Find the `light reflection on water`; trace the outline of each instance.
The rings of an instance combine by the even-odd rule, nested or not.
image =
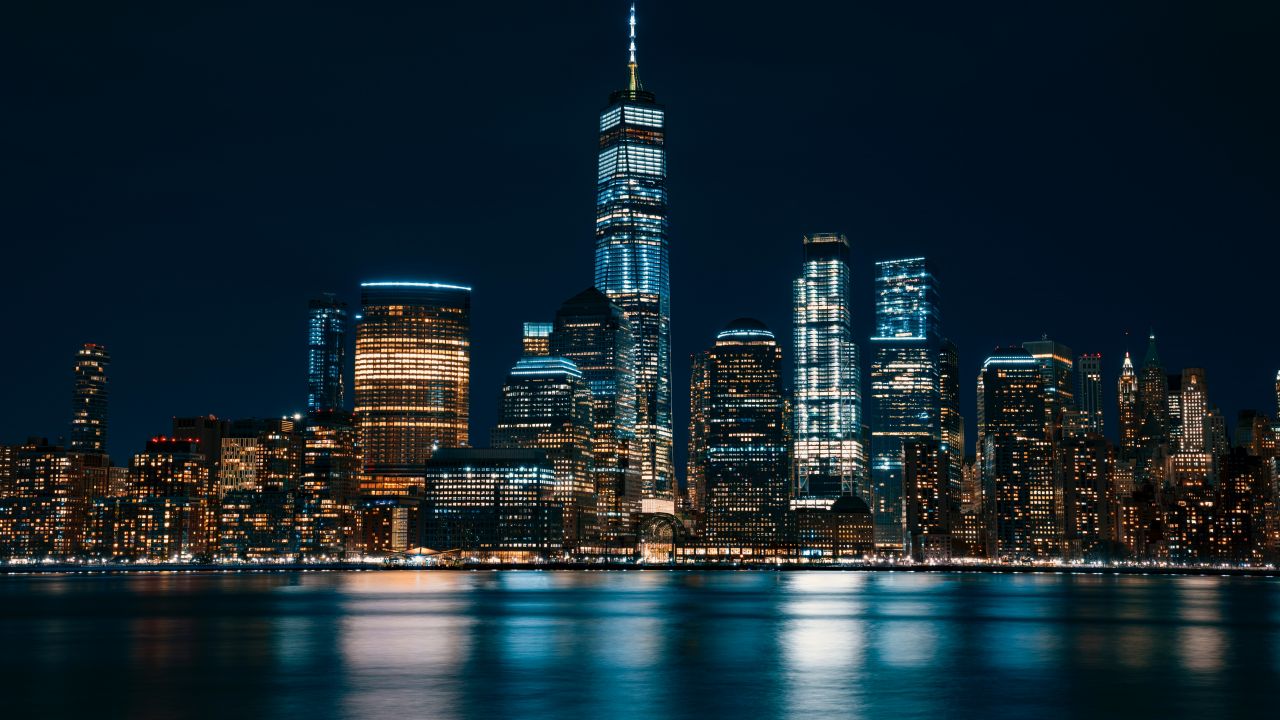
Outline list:
[[[477,718],[647,717],[878,718],[994,717],[1193,717],[1270,712],[1270,695],[1280,678],[1280,582],[1258,579],[829,572],[423,572],[0,578],[0,685],[14,717],[102,714],[136,717]]]

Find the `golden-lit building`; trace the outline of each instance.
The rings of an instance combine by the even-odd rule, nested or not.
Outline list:
[[[808,498],[792,500],[790,518],[793,525],[795,555],[802,560],[813,561],[866,558],[874,556],[876,551],[872,513],[868,505],[856,496],[846,495],[835,499],[825,498]]]
[[[418,282],[368,282],[362,284],[363,311],[357,329],[354,384],[355,409],[363,450],[362,493],[370,495],[404,495],[422,488],[422,466],[437,448],[467,446],[468,438],[470,369],[470,288],[440,283]]]

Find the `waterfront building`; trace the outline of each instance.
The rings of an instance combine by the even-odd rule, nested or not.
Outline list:
[[[219,502],[217,557],[226,560],[265,560],[295,556],[298,551],[297,535],[294,531],[294,495],[288,492],[253,489],[236,489],[226,493]]]
[[[1002,348],[985,361],[978,383],[978,420],[984,495],[993,505],[995,549],[1000,559],[1047,559],[1057,556],[1059,521],[1053,446],[1048,440],[1046,401],[1041,364],[1024,348]]]
[[[625,312],[634,340],[636,401],[635,444],[644,498],[674,499],[676,485],[672,462],[671,369],[665,110],[639,81],[636,57],[636,18],[634,5],[629,18],[630,37],[627,86],[611,94],[607,107],[600,113],[596,197],[595,285]]]
[[[1215,511],[1213,541],[1215,557],[1221,561],[1239,563],[1258,563],[1263,561],[1267,540],[1266,536],[1268,504],[1275,499],[1268,482],[1268,469],[1264,458],[1250,452],[1244,448],[1238,447],[1219,459],[1219,476],[1215,499]]]
[[[872,496],[866,473],[866,459],[862,440],[861,399],[858,348],[851,333],[849,244],[844,234],[818,233],[803,238],[804,260],[801,275],[793,283],[794,374],[793,379],[793,495],[798,498],[823,497],[857,494],[865,500]]]
[[[1101,353],[1086,353],[1079,356],[1077,363],[1077,388],[1075,398],[1076,408],[1079,413],[1079,429],[1084,434],[1104,435],[1103,388],[1102,359]]]
[[[357,496],[361,464],[354,417],[348,410],[310,412],[302,431],[302,458],[296,516],[294,520],[299,552],[305,556],[338,557],[351,549],[354,535],[352,505]]]
[[[104,346],[92,343],[85,343],[77,354],[74,373],[73,413],[69,447],[70,452],[106,454],[108,409],[108,385],[107,370],[111,357]]]
[[[633,533],[635,517],[642,497],[640,467],[636,449],[636,399],[634,343],[630,325],[623,311],[598,289],[589,288],[566,301],[556,313],[554,329],[550,338],[550,351],[554,356],[566,358],[576,365],[592,395],[592,452],[595,476],[596,522],[600,538],[606,542],[614,542]]]
[[[348,305],[331,293],[325,293],[321,297],[310,300],[308,307],[308,390],[307,411],[341,411],[345,405],[345,394],[346,340],[348,321]]]
[[[693,518],[692,525],[700,532],[704,526],[706,503],[706,487],[707,445],[710,434],[711,389],[707,352],[693,354],[691,361],[690,392],[690,418],[686,478],[688,505]],[[790,420],[788,405],[784,401],[784,432]]]
[[[940,448],[946,453],[949,460],[948,476],[953,498],[958,498],[964,475],[964,463],[966,448],[965,422],[960,410],[960,365],[958,349],[951,340],[943,340],[939,353],[939,390],[941,439]]]
[[[368,495],[404,495],[422,489],[422,466],[436,449],[468,445],[470,370],[470,287],[434,282],[362,282],[362,314],[357,330],[355,357],[355,411],[362,441],[364,467],[361,490]]]
[[[869,424],[871,431],[870,463],[871,501],[877,529],[877,546],[888,551],[902,550],[904,540],[904,444],[921,439],[933,440],[935,453],[942,438],[940,380],[941,344],[937,286],[924,257],[877,262],[875,286],[876,306],[876,333],[870,340],[872,355],[870,378]]]
[[[208,476],[216,482],[220,476],[222,438],[229,432],[229,422],[212,415],[189,417],[172,417],[170,438],[179,439],[187,439],[195,442]]]
[[[556,479],[554,469],[543,451],[523,449],[442,449],[433,455],[426,465],[427,490],[424,511],[427,547],[437,550],[456,550],[464,557],[517,561],[555,558],[562,555],[563,524],[560,503],[555,500]]]
[[[592,393],[577,365],[567,358],[547,355],[534,355],[521,358],[511,370],[502,389],[497,424],[491,434],[491,445],[495,448],[542,450],[555,471],[554,497],[563,510],[563,539],[566,547],[574,547],[596,536],[596,498],[592,446]]]
[[[1115,457],[1114,448],[1106,438],[1099,434],[1091,432],[1083,436],[1063,439],[1059,445],[1059,465],[1061,472],[1063,523],[1062,558],[1068,560],[1104,561],[1112,559],[1115,552],[1117,501],[1112,486]]]
[[[901,452],[906,541],[905,550],[908,556],[917,561],[945,561],[951,559],[953,552],[952,536],[959,509],[951,492],[949,477],[950,460],[938,441],[929,437],[915,437],[904,441]]]
[[[690,430],[695,437],[697,476],[705,491],[704,538],[709,545],[775,547],[784,541],[790,477],[784,420],[784,395],[782,389],[782,354],[774,334],[759,320],[740,318],[728,324],[717,336],[713,346],[699,355],[695,363],[702,376],[694,388],[695,417]]]
[[[808,498],[794,499],[791,504],[790,520],[794,527],[795,553],[802,561],[816,562],[871,558],[875,555],[874,522],[870,507],[858,496],[844,495],[834,498]]]
[[[0,500],[0,557],[32,559],[66,559],[77,555],[82,551],[83,523],[87,507],[87,499],[79,482],[70,454],[61,446],[51,444],[44,438],[29,438],[27,442],[4,453],[6,467],[0,470],[7,476]]]

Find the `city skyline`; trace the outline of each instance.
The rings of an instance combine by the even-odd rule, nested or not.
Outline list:
[[[1208,367],[1214,402],[1222,406],[1230,423],[1239,409],[1254,408],[1270,413],[1266,392],[1275,373],[1275,352],[1250,353],[1225,341],[1240,336],[1241,320],[1222,307],[1206,320],[1207,308],[1186,307],[1180,286],[1156,283],[1159,273],[1144,272],[1126,294],[1130,303],[1116,314],[1096,313],[1086,327],[1076,314],[1089,315],[1088,305],[1065,303],[1054,313],[1042,302],[1027,302],[1027,307],[1005,304],[996,316],[974,311],[974,305],[997,304],[1005,289],[1015,291],[1026,282],[1016,276],[1027,266],[1015,265],[999,289],[989,287],[974,260],[959,265],[954,249],[932,246],[945,240],[922,240],[923,227],[909,220],[894,226],[880,219],[886,230],[869,232],[865,221],[855,220],[879,192],[868,193],[866,203],[828,197],[837,186],[823,189],[806,201],[812,211],[792,210],[783,217],[768,217],[771,229],[728,234],[756,249],[755,253],[724,252],[734,246],[705,231],[707,220],[688,208],[702,204],[695,139],[708,114],[688,92],[691,71],[673,72],[688,49],[679,39],[700,16],[654,4],[641,7],[647,81],[685,121],[684,140],[678,125],[673,131],[672,162],[685,168],[670,180],[687,188],[673,224],[673,293],[677,308],[673,351],[676,467],[682,468],[687,425],[687,357],[702,348],[707,337],[733,317],[747,315],[759,317],[786,339],[788,284],[799,262],[795,248],[801,235],[828,229],[847,234],[853,247],[853,337],[863,348],[862,374],[868,373],[866,346],[873,320],[871,261],[923,254],[933,259],[947,308],[948,330],[960,349],[962,410],[974,438],[972,380],[979,364],[996,345],[1024,343],[1046,334],[1081,353],[1102,352],[1105,427],[1115,429],[1113,381],[1118,374],[1126,327],[1134,332],[1128,348],[1140,364],[1147,326],[1155,325],[1171,374],[1186,367]],[[117,266],[106,287],[107,297],[64,322],[37,326],[37,351],[7,360],[10,378],[23,377],[23,383],[11,383],[15,411],[4,416],[2,440],[15,443],[30,435],[65,436],[65,379],[74,350],[85,342],[98,342],[112,350],[112,427],[109,450],[123,457],[138,450],[141,439],[165,431],[171,417],[214,413],[223,417],[268,416],[305,410],[305,389],[297,369],[306,362],[299,351],[306,297],[333,291],[351,307],[359,307],[354,289],[360,281],[394,277],[455,280],[475,287],[477,307],[473,324],[477,345],[472,374],[472,444],[484,445],[486,429],[492,427],[502,378],[519,356],[519,322],[549,318],[569,291],[584,285],[590,251],[590,210],[580,198],[561,203],[565,226],[584,229],[570,234],[576,240],[556,248],[564,257],[564,271],[518,285],[540,299],[518,313],[496,304],[512,269],[485,264],[471,252],[472,260],[460,259],[446,243],[429,237],[416,241],[429,251],[442,250],[438,269],[430,260],[418,261],[422,269],[392,271],[367,258],[338,270],[329,267],[302,280],[269,281],[257,267],[239,266],[244,275],[230,278],[261,283],[246,291],[238,281],[234,290],[187,269],[190,288],[159,286],[165,301],[145,314],[135,314],[131,292],[149,297],[156,288],[128,265]],[[553,113],[557,125],[579,168],[552,195],[577,198],[590,180],[591,150],[579,137],[590,132],[590,117],[601,109],[598,99],[624,81],[621,40],[623,5],[591,9],[576,21],[618,29],[614,34],[599,30],[601,53],[577,56],[577,63],[603,82],[573,82],[571,99]],[[29,286],[47,271],[40,266],[10,287],[22,297],[12,305],[31,314],[46,295],[42,287]],[[715,288],[721,296],[709,302],[696,277],[721,267],[736,270],[743,287]],[[1222,272],[1221,261],[1211,255],[1204,270],[1208,279],[1237,277],[1248,301],[1250,264],[1231,265],[1231,274]],[[223,325],[189,318],[210,314],[211,303],[226,303],[237,322]],[[261,319],[252,319],[232,300],[245,295],[263,307]],[[222,269],[216,250],[206,238],[202,255],[208,270]],[[1123,248],[1099,241],[1096,252],[1115,252],[1120,259],[1142,248]],[[385,239],[372,242],[390,258],[403,256],[403,242],[387,247]],[[431,210],[406,203],[399,217],[430,215]],[[131,226],[131,222],[112,224],[107,217],[100,231],[109,236]],[[48,233],[68,232],[74,223],[55,216]],[[165,331],[135,335],[132,326],[146,327],[150,317]],[[129,288],[117,312],[109,294],[114,287]],[[794,139],[779,133],[774,152],[798,146]],[[887,162],[868,167],[861,182],[888,170]],[[1072,276],[1065,270],[1044,287],[1060,287]],[[774,193],[787,182],[772,178],[761,184]],[[812,22],[821,11],[812,10],[789,22]],[[803,165],[815,172],[824,164],[813,154]],[[876,117],[880,123],[902,118],[894,112],[882,111]],[[169,356],[159,368],[156,358],[168,352],[184,357],[177,364]],[[911,151],[904,143],[888,143],[882,151]],[[200,355],[195,341],[206,340],[215,351]],[[784,342],[784,362],[790,363],[794,350]],[[200,223],[187,220],[197,239],[201,236]],[[1185,319],[1175,323],[1168,309],[1175,307]],[[975,326],[1001,329],[983,337]],[[171,270],[161,252],[156,269]],[[63,284],[58,290],[76,298],[78,292]],[[72,259],[71,278],[84,271]],[[998,201],[983,204],[990,212],[1003,206]],[[1105,290],[1091,283],[1089,289],[1106,298]],[[940,196],[929,195],[931,202],[947,207]],[[450,169],[469,173],[463,165],[451,164]],[[192,197],[193,209],[202,207],[200,198]],[[1213,307],[1212,297],[1198,304]],[[839,128],[835,121],[819,127]],[[857,167],[842,172],[859,175]],[[585,119],[575,110],[586,107]],[[964,254],[982,254],[974,247]],[[1258,302],[1267,301],[1260,288]],[[1239,291],[1231,299],[1240,303]]]

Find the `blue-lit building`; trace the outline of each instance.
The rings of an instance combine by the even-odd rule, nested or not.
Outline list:
[[[325,412],[342,410],[345,403],[345,391],[344,376],[348,319],[347,304],[337,299],[334,294],[328,293],[309,302],[308,317],[308,391],[307,410]]]
[[[644,497],[673,498],[675,487],[672,454],[670,319],[665,132],[665,113],[652,92],[644,89],[638,78],[635,39],[636,16],[633,4],[630,17],[629,79],[626,88],[613,93],[600,117],[596,212],[595,286],[626,312],[635,341],[637,404],[636,441]]]
[[[704,536],[708,543],[722,547],[746,546],[771,547],[783,541],[789,494],[789,470],[781,367],[782,353],[773,333],[761,322],[747,317],[734,321],[718,334],[713,347],[694,357],[694,375],[700,379],[692,389],[691,408],[692,462],[698,464],[693,473],[702,486],[699,501],[704,503]]]
[[[795,356],[793,383],[793,493],[797,498],[832,497],[855,494],[865,499],[871,495],[866,475],[866,457],[861,438],[861,399],[859,353],[851,332],[849,244],[844,234],[816,233],[803,238],[804,260],[801,276],[793,282],[793,325]]]
[[[871,427],[871,458],[872,508],[875,519],[877,545],[883,549],[900,549],[904,542],[904,504],[903,448],[905,443],[920,440],[932,441],[934,448],[942,445],[942,411],[940,373],[941,345],[937,284],[924,257],[876,262],[876,333],[871,339],[872,358],[870,380],[869,423]]]

